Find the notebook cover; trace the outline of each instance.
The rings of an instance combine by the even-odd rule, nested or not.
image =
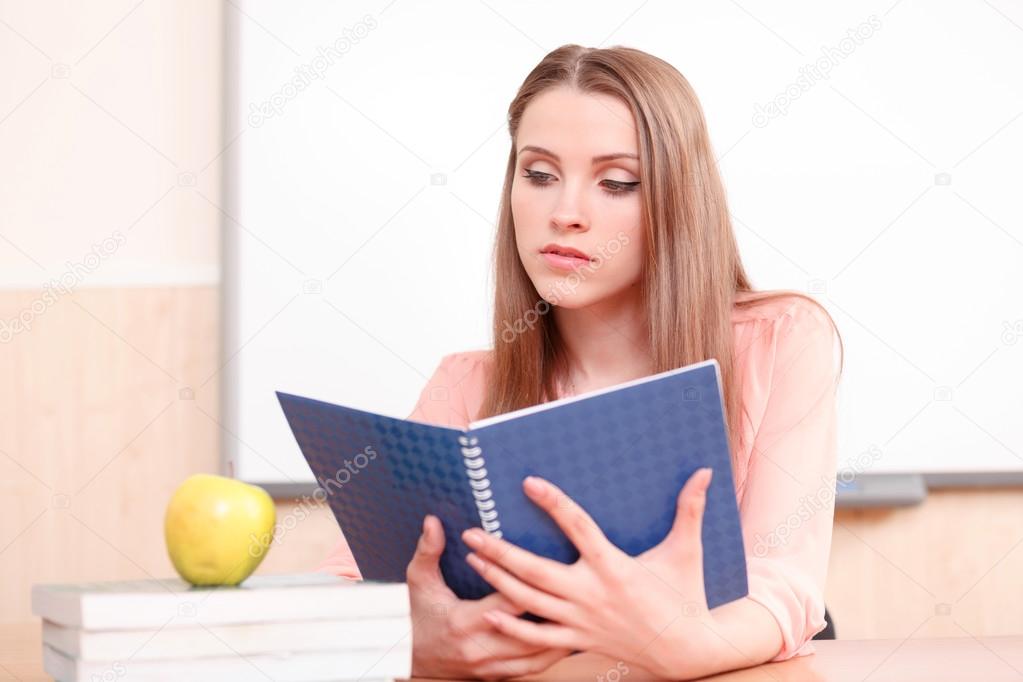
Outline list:
[[[590,513],[612,542],[633,556],[661,542],[673,523],[678,491],[699,467],[710,466],[716,470],[708,493],[703,528],[705,586],[710,609],[748,594],[744,551],[734,490],[717,363],[711,360],[592,395],[557,401],[547,408],[468,430],[480,446],[503,537],[535,553],[569,563],[578,554],[551,519],[523,495],[521,481],[529,474],[552,480]],[[402,581],[415,548],[426,513],[441,517],[447,538],[440,568],[449,586],[460,598],[479,598],[494,591],[463,559],[468,550],[459,537],[464,528],[481,526],[458,439],[467,432],[394,418],[278,392],[279,399],[300,447],[340,524],[365,579]]]

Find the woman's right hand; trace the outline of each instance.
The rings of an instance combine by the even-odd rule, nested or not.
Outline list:
[[[478,600],[460,600],[447,586],[440,571],[439,560],[445,545],[445,536],[439,519],[427,515],[414,557],[407,567],[406,576],[409,589],[413,635],[412,675],[416,677],[442,677],[496,679],[521,676],[542,671],[571,652],[566,649],[547,649],[525,644],[500,633],[482,617],[490,609],[498,609],[513,615],[525,613],[497,592]]]

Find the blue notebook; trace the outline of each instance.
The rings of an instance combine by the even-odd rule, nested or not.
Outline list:
[[[494,591],[463,559],[469,550],[460,539],[461,532],[473,525],[542,556],[571,564],[579,555],[551,518],[526,497],[521,486],[525,476],[536,475],[553,482],[587,510],[612,543],[634,556],[660,543],[673,524],[678,493],[695,470],[707,465],[714,469],[702,527],[705,588],[710,609],[748,594],[745,558],[732,474],[718,362],[710,360],[610,387],[477,421],[462,430],[400,419],[284,393],[276,392],[290,427],[347,540],[364,579],[403,582],[427,513],[441,518],[447,541],[440,565],[447,584],[462,599],[476,599]]]

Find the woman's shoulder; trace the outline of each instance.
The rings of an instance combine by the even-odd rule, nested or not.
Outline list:
[[[732,313],[733,326],[752,323],[769,323],[774,324],[785,322],[791,324],[831,325],[830,316],[822,305],[806,294],[792,290],[768,290],[770,291],[740,292],[736,293]]]
[[[468,415],[475,414],[484,392],[485,374],[482,369],[489,352],[480,350],[449,353],[442,356],[433,373],[428,379],[411,414],[407,419],[454,428],[465,428],[470,420]]]
[[[458,417],[461,421],[448,424],[464,428],[472,421],[474,415],[478,414],[486,392],[487,376],[486,369],[493,357],[493,349],[475,349],[450,353],[442,357],[439,372],[443,372],[442,377],[446,386],[457,394],[457,400],[463,408]]]
[[[460,369],[475,369],[490,361],[493,354],[493,349],[476,349],[449,353],[443,356],[440,362],[449,370]]]
[[[448,353],[441,358],[440,367],[447,375],[450,384],[457,388],[464,395],[474,395],[481,392],[485,383],[485,368],[491,362],[493,355],[493,349],[475,349]]]
[[[768,386],[775,366],[786,366],[799,357],[812,364],[814,376],[841,375],[844,354],[837,325],[827,310],[813,298],[799,292],[781,290],[766,292],[744,292],[733,313],[734,353],[737,369],[750,376],[760,375],[759,379],[747,383],[748,390],[756,390],[756,386]]]

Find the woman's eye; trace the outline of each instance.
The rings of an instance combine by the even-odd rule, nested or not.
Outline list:
[[[628,182],[609,180],[605,180],[604,183],[606,193],[612,196],[621,196],[635,190],[640,183],[639,181]]]
[[[531,183],[538,186],[545,186],[555,177],[547,173],[546,173],[529,169],[524,169],[524,177],[530,180]]]

